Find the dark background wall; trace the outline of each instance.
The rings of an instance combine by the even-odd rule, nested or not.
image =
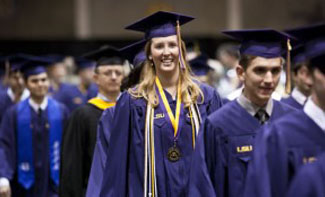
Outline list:
[[[0,0],[0,53],[4,54],[18,52],[26,52],[38,54],[51,53],[60,53],[78,55],[105,44],[109,44],[119,47],[138,39],[143,35],[136,32],[127,31],[122,28],[127,25],[142,17],[160,9],[179,12],[190,15],[195,16],[196,20],[182,27],[182,34],[187,40],[192,39],[198,40],[202,47],[212,56],[216,47],[226,38],[220,34],[220,30],[231,28],[263,28],[268,27],[280,30],[321,21],[325,21],[325,0],[319,0],[204,0],[197,1],[191,0],[96,0]]]

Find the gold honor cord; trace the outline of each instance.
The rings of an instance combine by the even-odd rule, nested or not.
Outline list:
[[[180,65],[182,69],[185,69],[185,59],[182,52],[182,43],[180,31],[180,27],[179,20],[177,20],[176,23],[176,30],[178,43],[179,51],[179,57]]]
[[[177,97],[176,110],[176,114],[175,112],[176,120],[173,114],[171,109],[164,92],[162,86],[158,77],[156,75],[156,79],[155,79],[158,90],[162,100],[171,122],[174,129],[174,137],[176,137],[178,132],[179,123],[181,104],[181,89],[180,78],[178,82],[177,93]]]
[[[288,94],[290,94],[291,90],[291,57],[290,52],[292,49],[290,42],[290,39],[287,39],[287,60],[286,71],[286,75],[285,92]]]

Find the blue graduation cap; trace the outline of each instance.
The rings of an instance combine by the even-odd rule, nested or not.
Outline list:
[[[189,62],[190,65],[193,72],[196,76],[202,76],[207,74],[212,68],[208,65],[207,60],[208,62],[208,56],[204,54],[200,54],[199,56],[190,61]]]
[[[291,66],[290,49],[291,51],[290,39],[295,40],[295,38],[286,33],[277,31],[272,29],[251,29],[249,30],[241,30],[223,31],[223,33],[241,42],[241,45],[239,50],[241,55],[250,55],[262,57],[267,58],[273,58],[280,57],[287,53],[286,80],[286,86],[285,90],[288,95],[291,91],[291,75],[290,77],[291,70]]]
[[[124,59],[121,53],[116,48],[109,46],[104,46],[94,51],[92,51],[86,54],[82,55],[82,58],[85,58],[94,61],[96,61],[96,67],[102,66],[105,65],[123,65],[124,63]]]
[[[181,68],[185,70],[185,60],[181,50],[182,46],[181,40],[180,30],[180,26],[189,22],[193,20],[195,17],[187,16],[182,14],[170,12],[163,11],[159,11],[139,20],[132,24],[125,27],[125,29],[137,31],[145,33],[144,40],[149,40],[156,37],[165,37],[175,35],[177,35],[178,39],[178,45],[180,53],[179,57],[180,61]]]
[[[307,58],[305,52],[305,48],[303,44],[300,45],[295,47],[294,47],[292,51],[291,52],[292,61],[293,65],[297,65],[307,62]]]
[[[139,65],[145,61],[147,59],[144,51],[144,47],[146,42],[145,40],[141,40],[139,41],[124,47],[120,49],[119,50],[124,57],[131,63],[132,63],[134,67],[138,66]]]
[[[50,62],[52,63],[50,64],[56,64],[54,63],[62,62],[64,60],[65,56],[58,54],[48,54],[44,56],[41,56],[45,58]]]
[[[96,66],[96,62],[92,60],[81,57],[77,57],[76,59],[75,57],[75,63],[77,67],[77,71],[79,72],[81,70],[89,68],[92,68]]]
[[[295,38],[285,33],[281,32],[271,29],[251,29],[249,30],[239,30],[223,31],[223,33],[241,42],[241,45],[239,50],[241,55],[251,55],[258,56],[266,58],[271,58],[280,57],[287,52],[288,46],[287,48],[287,43],[288,39],[295,39]]]
[[[16,53],[18,54],[15,54],[8,56],[6,60],[9,61],[10,67],[10,71],[16,71],[20,70],[20,67],[27,62],[33,60],[39,60],[43,58],[36,56],[28,54],[20,53]],[[46,61],[45,58],[44,61]]]
[[[297,28],[289,30],[287,30],[288,33],[294,36],[299,39],[299,40],[305,44],[305,48],[306,56],[309,58],[313,58],[314,56],[318,56],[318,54],[322,54],[325,50],[325,23],[320,23],[322,24],[316,24]]]
[[[193,17],[184,15],[177,13],[163,11],[159,11],[155,13],[139,20],[132,24],[125,27],[125,29],[137,31],[146,33],[145,34],[145,39],[148,40],[155,37],[165,37],[178,34],[176,28],[179,23],[179,26],[189,22],[194,19]]]
[[[46,73],[47,72],[46,67],[47,66],[52,62],[48,61],[47,61],[43,58],[39,58],[37,59],[36,57],[24,63],[20,66],[20,70],[22,73],[25,79],[26,79],[32,75],[37,75],[42,73]]]

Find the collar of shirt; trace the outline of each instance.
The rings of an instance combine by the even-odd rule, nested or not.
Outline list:
[[[325,113],[321,108],[317,106],[311,98],[308,98],[308,99],[305,105],[303,110],[324,132],[325,130]]]
[[[304,105],[306,101],[307,97],[301,92],[296,88],[294,88],[291,95],[299,104]]]
[[[27,99],[30,95],[30,94],[29,90],[25,88],[23,91],[22,95],[21,96],[20,101]],[[15,101],[15,96],[11,88],[8,88],[7,93],[9,97],[12,101]]]
[[[109,99],[102,94],[100,92],[99,94],[98,92],[97,97],[106,102],[114,102],[110,99]],[[118,100],[121,95],[121,92],[116,99],[116,102]]]
[[[247,112],[253,116],[255,116],[256,113],[261,107],[258,106],[254,104],[248,99],[245,97],[243,93],[237,98],[237,101]],[[263,106],[262,108],[265,109],[266,113],[271,117],[273,109],[273,101],[271,97],[264,108]]]
[[[30,98],[29,101],[30,106],[31,106],[36,113],[38,113],[39,108],[40,108],[44,111],[46,108],[48,104],[48,99],[46,96],[43,101],[40,105],[38,104]]]

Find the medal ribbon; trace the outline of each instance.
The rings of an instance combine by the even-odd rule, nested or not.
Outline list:
[[[158,89],[159,95],[161,99],[163,102],[164,109],[167,111],[168,116],[173,128],[174,128],[174,138],[176,138],[178,134],[178,130],[180,121],[181,107],[181,89],[180,78],[178,82],[177,93],[177,98],[176,109],[175,118],[174,116],[167,99],[162,87],[162,86],[158,77],[156,75],[156,77],[155,81]]]

